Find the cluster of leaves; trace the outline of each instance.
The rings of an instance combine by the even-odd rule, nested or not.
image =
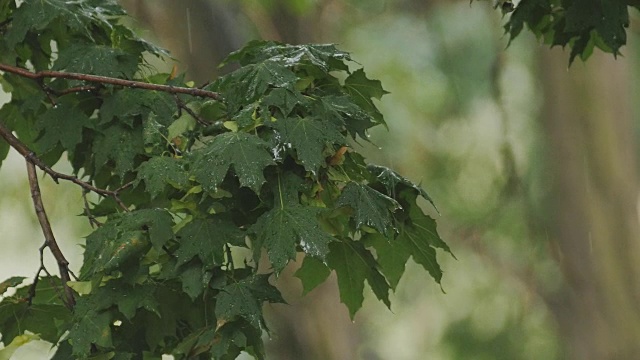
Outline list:
[[[552,47],[558,45],[564,47],[568,45],[571,49],[570,58],[570,64],[578,55],[584,61],[592,54],[595,47],[615,55],[620,55],[620,48],[626,44],[626,29],[629,25],[629,6],[640,10],[640,3],[636,0],[616,0],[612,1],[594,0],[522,0],[515,5],[509,0],[499,0],[497,5],[506,13],[511,13],[508,21],[505,26],[505,30],[512,40],[521,33],[525,25],[540,39]]]
[[[424,190],[388,168],[368,164],[350,145],[367,139],[367,129],[385,123],[373,100],[386,94],[379,81],[368,79],[363,69],[349,70],[350,56],[331,45],[288,45],[256,40],[227,58],[241,67],[204,87],[221,95],[221,101],[187,95],[102,84],[87,89],[85,81],[55,77],[35,81],[7,71],[0,78],[3,88],[13,96],[0,110],[0,122],[11,130],[47,164],[52,165],[66,152],[75,173],[103,190],[123,189],[119,195],[127,210],[110,197],[88,205],[86,213],[98,227],[88,236],[79,280],[71,283],[77,303],[71,312],[60,302],[60,280],[51,276],[40,279],[35,287],[19,287],[24,278],[12,278],[0,284],[0,294],[16,286],[18,291],[0,302],[0,333],[5,344],[24,340],[25,330],[58,346],[54,359],[82,358],[155,359],[168,352],[178,358],[234,359],[242,350],[260,358],[265,356],[261,337],[266,329],[262,314],[263,302],[284,302],[272,281],[300,252],[306,255],[297,274],[307,292],[325,280],[332,270],[337,273],[341,299],[352,317],[362,304],[365,281],[377,297],[390,307],[389,294],[396,287],[410,256],[439,283],[443,274],[436,260],[436,248],[451,252],[436,231],[436,222],[417,205],[420,198],[432,201]],[[0,61],[35,71],[54,70],[141,80],[152,83],[184,87],[184,81],[169,74],[155,73],[144,61],[145,54],[163,56],[161,51],[140,39],[118,22],[123,12],[113,1],[22,0],[0,0]],[[8,145],[0,141],[0,159],[5,157]]]

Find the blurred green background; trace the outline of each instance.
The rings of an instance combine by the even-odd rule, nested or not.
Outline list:
[[[171,50],[180,71],[186,71],[189,79],[201,85],[220,72],[216,65],[229,53],[255,37],[292,43],[329,42],[350,53],[371,78],[380,79],[389,93],[379,104],[390,128],[373,130],[370,144],[362,144],[370,161],[389,166],[425,187],[441,211],[436,216],[442,237],[448,241],[458,260],[440,253],[444,271],[443,290],[412,262],[392,299],[391,312],[369,295],[354,322],[350,321],[345,307],[339,301],[334,278],[302,299],[300,283],[292,276],[297,264],[293,264],[277,281],[290,305],[269,305],[265,312],[273,331],[267,343],[271,359],[488,359],[640,359],[640,270],[637,157],[638,125],[638,51],[635,25],[629,29],[629,44],[616,61],[611,55],[595,54],[586,64],[578,61],[568,70],[568,52],[547,49],[526,31],[509,46],[501,28],[505,20],[490,2],[394,0],[122,0],[141,35]],[[0,278],[16,275],[32,276],[38,267],[38,249],[43,240],[31,207],[23,160],[13,152],[0,171]],[[55,232],[74,268],[78,270],[82,250],[79,244],[90,228],[81,216],[82,202],[80,190],[70,185],[42,181],[43,195]],[[46,344],[34,344],[16,354],[14,359],[39,359],[34,351],[46,349]],[[62,162],[57,170],[70,170]]]

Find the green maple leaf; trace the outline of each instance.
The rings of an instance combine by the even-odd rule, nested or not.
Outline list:
[[[293,89],[297,79],[296,75],[284,65],[274,61],[266,61],[260,63],[247,65],[221,78],[212,85],[210,89],[221,92],[224,95],[229,108],[233,112],[238,111],[241,107],[252,103],[262,97],[271,87]]]
[[[227,244],[238,246],[244,246],[244,232],[228,220],[217,217],[213,218],[210,217],[205,219],[196,219],[185,226],[176,234],[180,242],[180,246],[175,254],[177,257],[177,267],[186,263],[195,257],[199,258],[208,269],[213,268],[224,263],[225,252],[224,247]]]
[[[410,212],[410,216],[413,226],[420,230],[419,231],[425,235],[425,237],[431,246],[442,249],[454,256],[450,248],[439,235],[436,229],[437,225],[436,221],[429,216],[424,214],[421,209],[417,206],[413,206]]]
[[[387,235],[393,230],[392,216],[392,212],[401,207],[397,201],[385,195],[366,185],[359,184],[355,182],[350,182],[345,187],[337,201],[337,206],[349,206],[353,211],[353,217],[356,223],[356,228],[360,228],[364,225],[371,227],[377,230],[382,234]]]
[[[159,302],[155,295],[155,290],[156,286],[148,284],[131,286],[124,284],[120,284],[117,288],[117,293],[113,295],[114,303],[118,305],[118,309],[129,321],[136,315],[137,309],[143,308],[159,316],[161,316],[159,312]]]
[[[111,325],[114,316],[108,311],[96,310],[95,297],[90,296],[88,297],[82,297],[78,298],[74,311],[74,324],[69,331],[68,337],[73,347],[73,354],[75,358],[86,358],[89,354],[93,344],[106,348],[113,348]]]
[[[380,81],[367,78],[363,69],[358,69],[346,78],[344,86],[347,92],[353,96],[358,104],[364,104],[362,103],[371,104],[371,98],[381,99],[382,95],[390,93],[383,89]]]
[[[260,188],[264,181],[263,169],[267,166],[275,164],[267,143],[256,136],[241,132],[229,132],[218,135],[203,148],[193,152],[193,159],[192,172],[198,182],[203,185],[203,189],[211,192],[215,191],[222,182],[232,166],[239,179],[241,185],[251,188],[254,192],[259,193]]]
[[[370,128],[376,125],[375,119],[358,105],[353,100],[350,96],[343,95],[339,96],[335,95],[322,96],[317,100],[314,109],[318,116],[324,119],[328,119],[340,126],[344,126],[354,139],[358,134],[362,139],[367,139],[366,131]]]
[[[152,200],[165,190],[166,186],[170,185],[179,189],[186,187],[189,183],[188,174],[183,167],[184,160],[171,157],[155,157],[140,165],[137,176],[137,183],[143,181],[147,190],[151,196]]]
[[[196,299],[207,288],[212,276],[211,271],[204,267],[198,262],[190,262],[183,266],[180,273],[180,277],[183,291],[192,299]]]
[[[305,256],[301,267],[296,271],[295,276],[301,280],[303,287],[303,295],[307,294],[316,287],[325,281],[330,274],[331,271],[325,263],[311,256]]]
[[[261,216],[251,230],[256,236],[254,247],[254,255],[257,262],[260,257],[260,251],[264,246],[276,273],[280,272],[290,260],[295,258],[297,246],[301,247],[304,252],[312,256],[323,259],[328,251],[328,243],[335,239],[320,227],[318,220],[318,215],[324,209],[316,207],[301,205],[298,198],[298,190],[301,181],[296,175],[290,175],[278,179],[277,186],[274,186],[274,201],[275,207]]]
[[[237,317],[243,318],[252,325],[255,329],[265,328],[262,313],[262,303],[266,301],[273,303],[284,303],[280,293],[275,287],[268,282],[269,274],[265,275],[258,275],[232,283],[220,288],[220,292],[217,297],[215,313],[218,320],[232,321]]]
[[[8,289],[19,285],[24,281],[25,277],[12,277],[0,283],[0,296]]]
[[[288,261],[294,259],[296,254],[296,246],[300,245],[305,253],[323,259],[328,251],[328,245],[334,238],[319,227],[317,216],[322,209],[309,206],[304,206],[293,204],[284,205],[281,207],[277,207],[261,216],[252,229],[258,236],[254,246],[257,252],[263,245],[275,270],[278,274],[286,265]]]
[[[211,349],[211,354],[214,359],[222,359],[226,360],[235,359],[240,355],[243,350],[248,350],[247,347],[252,347],[255,353],[254,356],[259,360],[264,360],[264,346],[262,340],[262,333],[260,329],[257,329],[247,322],[241,319],[236,321],[227,322],[216,331],[216,337],[220,341],[215,341]]]
[[[271,41],[253,40],[241,49],[232,53],[222,62],[221,66],[231,62],[238,62],[243,66],[269,60],[281,63],[287,66],[291,67],[299,65],[312,64],[326,72],[334,70],[349,70],[344,62],[351,60],[349,53],[338,50],[333,44],[314,44],[292,45]]]
[[[329,244],[330,252],[327,257],[327,262],[328,266],[336,271],[340,293],[340,299],[347,307],[352,318],[361,307],[364,299],[363,293],[365,280],[368,282],[377,297],[390,307],[390,302],[388,297],[388,293],[390,288],[383,275],[379,272],[377,263],[372,254],[358,241],[347,240],[340,242],[333,242]]]
[[[335,123],[318,118],[306,117],[296,117],[292,118],[278,119],[275,126],[281,135],[281,144],[290,144],[296,151],[298,159],[307,171],[316,173],[321,166],[325,164],[326,155],[324,151],[328,146],[332,150],[334,145],[343,145],[346,143],[343,135],[341,134],[340,129]]]
[[[272,106],[277,108],[280,110],[282,117],[288,117],[292,110],[297,106],[304,106],[310,101],[306,98],[298,91],[282,88],[275,88],[266,96],[262,100],[262,106]]]
[[[384,123],[383,117],[373,102],[372,98],[380,99],[384,95],[389,93],[383,89],[380,81],[367,78],[363,69],[359,69],[354,72],[345,79],[344,89],[352,97],[354,102],[370,114],[376,119],[377,123]]]
[[[396,288],[401,278],[405,271],[405,266],[411,254],[407,248],[403,246],[397,241],[388,239],[380,234],[371,233],[365,235],[362,240],[366,244],[373,247],[376,251],[377,257],[377,261],[380,265],[382,272],[389,283],[392,289]]]
[[[52,22],[61,20],[63,24],[91,39],[93,38],[92,33],[93,28],[92,23],[99,27],[110,29],[112,26],[107,18],[112,16],[123,15],[124,11],[118,7],[111,6],[107,4],[98,8],[84,1],[77,1],[70,3],[65,0],[39,0],[37,1],[25,1],[13,13],[13,18],[12,25],[5,35],[7,44],[10,48],[14,48],[18,43],[22,42],[29,31],[39,31],[48,27]]]
[[[26,295],[24,298],[12,297],[4,299],[0,304],[0,327],[2,330],[3,339],[10,340],[20,335],[24,334],[25,330],[39,335],[41,339],[54,343],[57,342],[64,331],[57,327],[70,320],[71,314],[68,308],[60,304],[48,304],[38,303],[29,305]]]
[[[132,78],[138,69],[138,56],[125,52],[120,49],[105,45],[79,43],[81,44],[74,44],[61,50],[52,70],[72,72],[122,78]]]
[[[116,236],[106,236],[108,230],[101,231],[103,227],[98,229],[87,238],[87,246],[85,252],[85,261],[81,269],[82,278],[87,279],[96,273],[110,273],[129,261],[140,257],[149,250],[150,244],[143,231],[129,231],[118,233],[115,231],[108,231],[112,234]],[[91,257],[95,254],[95,259]]]
[[[439,236],[436,230],[436,224],[434,220],[424,214],[417,215],[418,210],[421,213],[418,207],[412,215],[412,223],[406,223],[399,226],[399,235],[395,240],[400,246],[404,247],[406,252],[410,254],[416,263],[420,264],[434,279],[437,283],[441,283],[442,271],[436,259],[436,251],[434,246],[440,247],[451,253],[449,248]]]
[[[167,210],[155,209],[142,209],[116,216],[97,229],[87,237],[83,265],[81,271],[82,276],[85,280],[98,272],[109,272],[118,268],[132,259],[138,259],[150,249],[151,245],[160,248],[174,236],[171,228],[173,221]]]
[[[126,173],[133,170],[135,161],[135,157],[144,153],[142,133],[139,129],[129,129],[123,126],[118,125],[114,125],[104,129],[94,141],[95,165],[98,170],[111,159],[114,163],[114,170],[122,179]]]
[[[367,165],[367,169],[385,188],[390,196],[395,199],[398,199],[398,194],[407,188],[413,189],[425,199],[430,202],[433,207],[437,210],[434,202],[427,192],[420,186],[413,183],[396,172],[386,167],[371,164]]]
[[[152,91],[141,89],[124,88],[116,91],[111,95],[105,98],[104,102],[100,109],[100,117],[103,124],[117,118],[123,123],[133,127],[134,118],[139,116],[146,120],[152,112],[156,115],[155,119],[163,126],[168,126],[172,124],[173,120],[173,116],[178,110],[175,100],[167,92]]]
[[[37,123],[37,127],[40,131],[40,135],[37,141],[38,146],[42,152],[46,152],[54,148],[57,144],[61,144],[66,151],[74,152],[76,145],[82,142],[82,133],[84,128],[94,128],[93,121],[81,110],[74,104],[66,102],[61,102],[41,115]]]
[[[170,213],[164,209],[141,209],[124,214],[121,218],[121,220],[117,226],[120,230],[127,229],[133,230],[133,231],[141,229],[147,231],[152,245],[158,249],[162,248],[169,240],[173,239],[173,232],[172,230],[173,220]]]
[[[60,296],[59,288],[57,285],[61,281],[59,277],[53,276],[44,276],[39,279],[36,289],[37,296],[31,299],[31,304],[56,305],[64,305],[64,304]],[[24,286],[17,289],[14,298],[21,299],[21,303],[25,299],[29,298],[30,294],[30,286]]]

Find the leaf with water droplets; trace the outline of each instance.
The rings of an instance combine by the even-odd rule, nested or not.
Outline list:
[[[346,52],[341,51],[331,44],[309,44],[295,45],[285,44],[273,41],[254,40],[241,49],[232,53],[220,65],[224,65],[231,62],[238,62],[243,65],[253,64],[269,60],[283,64],[290,67],[302,65],[313,65],[327,73],[331,71],[340,70],[349,70],[345,62],[351,60],[350,55]]]
[[[371,227],[377,230],[382,234],[386,236],[393,230],[392,217],[392,213],[401,207],[397,201],[387,196],[368,186],[354,182],[350,182],[343,190],[341,195],[338,199],[337,206],[349,206],[353,211],[353,217],[356,223],[356,228],[360,228],[364,225]]]
[[[388,195],[397,200],[397,195],[407,188],[411,188],[417,192],[424,198],[429,201],[437,212],[437,208],[432,199],[426,191],[420,186],[413,183],[396,172],[386,167],[370,164],[366,168],[385,188]]]
[[[266,275],[256,275],[239,281],[233,282],[221,288],[216,301],[215,313],[218,320],[231,321],[238,317],[244,318],[255,328],[265,328],[262,313],[262,303],[266,301],[273,303],[284,303],[280,293],[276,288],[268,282],[269,274]]]
[[[143,181],[147,190],[153,199],[163,192],[167,185],[171,185],[177,188],[182,188],[187,186],[188,182],[188,174],[183,167],[183,160],[178,158],[166,157],[155,157],[144,163],[138,168],[136,184]]]
[[[221,184],[230,168],[232,167],[242,186],[250,187],[254,192],[259,193],[261,185],[265,182],[263,171],[265,167],[274,164],[274,162],[267,143],[256,136],[241,132],[229,132],[218,135],[203,148],[193,152],[192,172],[198,182],[202,185],[205,190],[212,192]]]
[[[163,126],[170,126],[174,121],[173,115],[178,111],[175,99],[168,93],[157,91],[152,91],[141,89],[126,88],[115,91],[104,98],[104,102],[100,108],[100,122],[104,124],[109,122],[116,118],[121,123],[133,126],[136,118],[140,117],[146,121],[150,114],[155,114],[155,120]]]
[[[130,54],[120,49],[105,45],[80,43],[74,44],[61,50],[59,56],[54,65],[53,70],[90,74],[112,77],[123,78],[132,78],[138,69],[138,54]]]
[[[37,1],[25,1],[14,11],[12,19],[11,25],[5,35],[8,45],[12,48],[17,44],[23,41],[26,34],[30,31],[41,31],[55,23],[61,22],[66,27],[68,27],[79,36],[78,31],[88,38],[92,40],[92,31],[95,31],[94,26],[105,29],[109,29],[113,26],[107,19],[119,15],[123,15],[124,11],[120,7],[108,6],[94,7],[90,6],[84,1],[50,0],[41,0]]]
[[[383,95],[388,94],[388,92],[383,89],[380,81],[367,78],[367,77],[363,69],[359,69],[349,75],[345,81],[344,87],[347,93],[349,93],[354,102],[368,113],[375,119],[377,123],[385,124],[383,117],[373,102],[373,98],[380,100]]]
[[[296,246],[300,245],[304,252],[315,257],[323,258],[328,251],[328,245],[334,238],[319,227],[317,216],[323,208],[289,204],[284,207],[277,207],[261,216],[252,230],[257,234],[256,249],[261,246],[265,247],[275,271],[279,272],[285,267],[289,260],[294,259],[296,254]]]
[[[113,217],[87,237],[83,265],[81,269],[81,278],[87,280],[97,272],[107,273],[117,270],[130,260],[137,259],[143,255],[153,246],[160,248],[174,236],[171,227],[173,222],[171,217],[165,209],[142,209],[118,215]]]
[[[232,112],[236,112],[248,104],[252,103],[268,92],[271,87],[293,90],[297,79],[296,75],[289,69],[285,66],[277,62],[271,61],[267,61],[259,63],[247,65],[229,74],[222,77],[210,86],[211,90],[222,92],[228,107]]]
[[[57,144],[61,144],[64,149],[73,153],[77,145],[82,142],[83,136],[82,136],[84,128],[94,128],[93,122],[76,104],[68,102],[61,102],[54,107],[47,110],[44,114],[40,116],[37,123],[37,127],[40,132],[40,136],[38,139],[37,144],[42,152],[48,151],[55,147]]]
[[[299,91],[281,88],[275,88],[266,96],[262,100],[262,105],[268,107],[270,106],[279,109],[282,117],[288,117],[292,110],[297,106],[306,106],[309,100],[302,95]]]
[[[325,163],[326,154],[324,150],[328,147],[332,149],[334,145],[345,145],[345,137],[341,134],[340,129],[335,123],[325,119],[306,117],[294,117],[292,118],[278,119],[275,126],[282,136],[280,140],[284,143],[290,143],[296,151],[297,157],[307,171],[317,173],[318,169]]]
[[[262,247],[266,249],[273,267],[277,274],[283,269],[290,260],[295,259],[298,244],[306,254],[323,259],[328,251],[328,244],[335,239],[320,227],[317,216],[324,210],[322,208],[300,204],[298,199],[294,181],[295,176],[289,176],[279,183],[275,190],[275,207],[261,216],[251,230],[256,236],[254,244],[254,253],[256,261],[258,261]]]
[[[344,126],[350,135],[355,139],[357,135],[364,139],[368,138],[367,137],[366,131],[377,124],[374,117],[365,111],[353,101],[352,97],[344,95],[340,96],[330,95],[319,98],[314,105],[314,111],[321,118],[329,120],[335,123],[339,126]]]
[[[244,232],[233,224],[231,221],[219,217],[209,218],[203,219],[197,219],[191,222],[181,229],[177,234],[180,244],[180,246],[175,254],[177,257],[177,266],[183,265],[196,256],[201,260],[206,267],[211,268],[220,265],[224,262],[224,245],[229,244],[240,246],[244,246]]]
[[[121,125],[115,124],[105,129],[94,140],[93,148],[95,155],[95,164],[96,170],[112,164],[108,163],[112,161],[114,170],[122,179],[127,172],[133,171],[136,156],[144,154],[142,132],[140,128],[130,129]]]

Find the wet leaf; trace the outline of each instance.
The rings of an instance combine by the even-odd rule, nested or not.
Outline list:
[[[198,257],[209,270],[215,266],[224,264],[224,246],[227,244],[238,246],[244,246],[244,232],[237,228],[234,224],[227,220],[219,218],[208,218],[206,219],[197,219],[191,222],[181,229],[177,234],[179,239],[180,245],[176,253],[177,259],[177,266],[184,264],[193,258]]]
[[[392,212],[401,207],[397,201],[385,195],[366,185],[350,182],[342,191],[342,193],[337,202],[337,206],[349,206],[353,211],[353,217],[355,221],[356,228],[360,228],[364,225],[374,228],[384,235],[390,234],[394,229],[392,219]]]
[[[268,282],[269,275],[256,275],[254,276],[237,282],[233,282],[221,288],[216,305],[216,315],[219,319],[229,321],[233,320],[237,317],[241,317],[251,324],[254,328],[259,329],[264,328],[264,320],[262,316],[262,303],[266,301],[272,303],[283,303],[284,301],[276,288]]]
[[[223,181],[231,167],[239,179],[241,185],[251,188],[254,192],[259,193],[261,187],[265,180],[263,173],[264,168],[275,163],[269,151],[268,143],[255,136],[240,132],[228,132],[217,136],[203,148],[193,153],[193,168],[192,173],[205,190],[213,192]]]
[[[305,118],[298,117],[291,118],[281,119],[277,121],[275,127],[280,132],[282,144],[290,144],[296,151],[298,159],[303,165],[308,172],[317,173],[320,167],[326,164],[326,157],[325,148],[333,149],[333,145],[344,145],[346,139],[340,132],[340,128],[334,123],[323,119]]]

